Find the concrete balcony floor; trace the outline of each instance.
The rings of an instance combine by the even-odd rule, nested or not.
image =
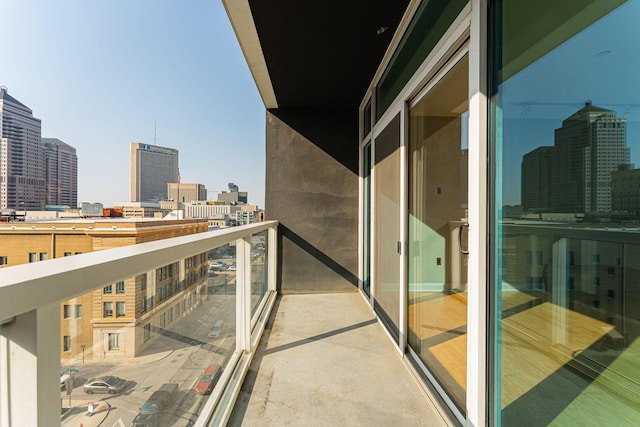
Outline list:
[[[407,426],[439,426],[447,424],[407,368],[359,292],[348,293],[283,295],[278,299],[229,421],[229,426],[380,426],[402,425]]]

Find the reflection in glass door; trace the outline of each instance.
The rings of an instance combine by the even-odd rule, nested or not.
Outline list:
[[[375,228],[375,262],[374,307],[391,332],[397,339],[399,320],[399,300],[400,256],[398,252],[400,237],[400,116],[398,113],[375,139],[375,157],[374,178],[375,214],[374,218]]]
[[[408,282],[408,339],[410,347],[424,364],[454,404],[464,413],[466,394],[467,261],[467,227],[468,209],[467,205],[468,145],[468,57],[464,56],[410,111],[409,126],[409,161]]]

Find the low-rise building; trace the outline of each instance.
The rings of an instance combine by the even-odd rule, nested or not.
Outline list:
[[[201,288],[205,283],[208,265],[206,252],[175,263],[160,267],[155,270],[114,283],[107,284],[102,288],[61,303],[61,359],[87,358],[137,357],[153,340],[154,332],[160,330],[179,316],[188,312],[199,303],[202,297]],[[95,220],[82,219],[15,223],[8,223],[0,227],[0,266],[10,266],[69,256],[207,231],[209,223],[205,220],[139,220],[107,219]]]

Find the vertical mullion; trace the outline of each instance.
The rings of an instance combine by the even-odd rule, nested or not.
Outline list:
[[[407,148],[408,126],[408,104],[404,102],[400,114],[400,202],[400,235],[401,249],[400,253],[399,304],[399,316],[398,325],[399,331],[398,344],[401,354],[405,354],[407,342],[407,332],[408,328],[407,313],[408,290],[407,289],[407,267],[408,215],[408,201]]]
[[[243,351],[250,352],[251,348],[250,338],[251,338],[250,328],[251,324],[251,306],[250,291],[251,281],[250,272],[251,268],[250,261],[250,242],[247,241],[251,236],[236,240],[236,299],[236,328],[238,348]]]
[[[276,272],[277,264],[277,226],[273,226],[268,229],[268,243],[267,247],[268,252],[267,256],[268,262],[267,266],[268,270],[268,280],[267,287],[268,291],[276,291],[277,271]]]
[[[488,358],[487,343],[488,331],[487,292],[488,258],[487,254],[488,218],[488,186],[487,103],[487,0],[472,0],[469,60],[469,169],[468,178],[469,240],[467,335],[467,424],[480,427],[488,424],[487,402],[488,390],[487,362]]]

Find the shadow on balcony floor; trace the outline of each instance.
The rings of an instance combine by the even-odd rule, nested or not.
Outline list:
[[[228,425],[233,426],[328,426],[385,426],[394,425],[433,426],[446,425],[408,371],[369,308],[357,292],[353,293],[286,295],[279,298],[244,383]]]

